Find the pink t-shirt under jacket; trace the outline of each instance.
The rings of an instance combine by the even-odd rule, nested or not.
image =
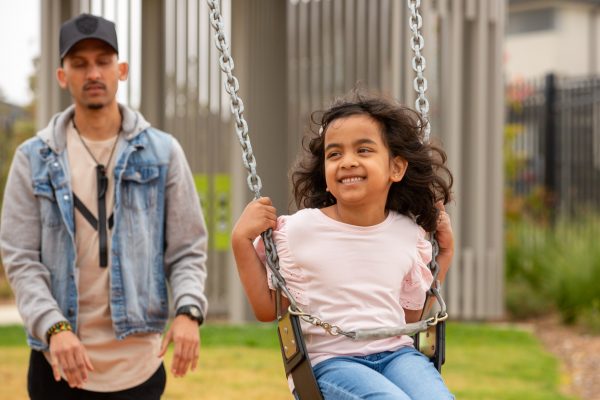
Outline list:
[[[278,225],[273,237],[278,251],[280,270],[291,292],[303,310],[347,331],[384,327],[395,327],[405,324],[404,308],[414,310],[421,309],[433,278],[427,264],[431,259],[431,244],[425,237],[425,231],[410,218],[395,212],[390,212],[384,221],[376,225],[364,227],[342,223],[327,216],[320,209],[303,209],[292,215],[278,217]],[[366,355],[386,351],[394,351],[404,346],[412,346],[412,338],[405,336],[373,340],[354,341],[343,336],[331,336],[322,329],[302,321],[302,327],[312,366],[331,357],[346,355]],[[264,262],[264,247],[261,241],[257,241],[257,252]],[[271,273],[267,267],[269,283],[271,289]]]

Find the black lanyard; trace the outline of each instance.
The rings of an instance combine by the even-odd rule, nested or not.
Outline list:
[[[97,220],[94,216],[78,197],[74,192],[73,194],[74,202],[74,206],[95,230],[97,230],[99,235],[99,255],[100,267],[108,267],[108,229],[112,229],[114,222],[113,213],[107,220],[106,199],[106,194],[108,190],[108,186],[109,182],[106,173],[106,166],[103,164],[99,163],[83,139],[73,119],[73,125],[83,145],[96,164],[97,201],[98,209],[98,216]],[[109,166],[118,141],[117,135],[108,160],[107,164]]]

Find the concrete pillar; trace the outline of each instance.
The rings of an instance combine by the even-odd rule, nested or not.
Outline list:
[[[492,300],[490,316],[500,319],[504,314],[504,280],[505,276],[504,265],[505,260],[504,239],[504,161],[503,156],[505,103],[504,102],[504,90],[505,84],[503,70],[503,47],[506,10],[506,3],[502,0],[495,0],[492,5],[491,19],[495,24],[495,28],[491,34],[492,53],[490,62],[491,70],[491,89],[493,94],[490,98],[492,102],[490,108],[491,118],[490,125],[492,129],[488,150],[490,154],[490,162],[492,166],[489,177],[490,211],[489,217],[490,221],[489,247],[495,251],[493,259],[497,264],[495,270],[494,282],[492,288]]]
[[[38,129],[47,125],[51,116],[67,107],[71,102],[70,96],[68,91],[60,89],[56,80],[56,69],[60,66],[59,47],[59,35],[60,27],[64,21],[79,13],[79,2],[74,0],[62,0],[50,1],[40,0],[41,18],[41,46],[40,65],[38,74],[39,88],[39,101],[37,106],[36,125]]]
[[[238,77],[240,84],[239,94],[243,99],[246,111],[244,115],[249,125],[249,133],[257,163],[257,168],[263,184],[262,196],[271,197],[280,215],[287,212],[288,188],[287,172],[290,163],[287,157],[287,134],[286,21],[286,2],[278,0],[232,0],[232,30],[231,49],[235,64],[234,74]],[[246,172],[242,166],[241,150],[237,144],[232,147],[232,209],[234,221],[238,217],[247,203],[252,197],[246,183]],[[232,270],[228,287],[230,303],[230,320],[236,321],[250,318],[244,294],[231,259]]]
[[[165,129],[164,124],[165,100],[166,96],[165,85],[165,33],[164,0],[146,0],[142,2],[141,41],[142,48],[141,57],[141,61],[143,68],[141,68],[141,97],[140,110],[147,120],[154,126],[160,129]]]

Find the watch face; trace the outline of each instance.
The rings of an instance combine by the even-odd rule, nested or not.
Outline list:
[[[198,306],[191,305],[187,305],[181,307],[177,310],[176,315],[185,315],[189,317],[191,319],[195,321],[200,325],[203,323],[204,319],[202,315],[202,313]]]
[[[190,314],[195,318],[199,318],[201,317],[201,313],[199,309],[197,307],[193,307],[193,306],[189,308],[189,310]]]

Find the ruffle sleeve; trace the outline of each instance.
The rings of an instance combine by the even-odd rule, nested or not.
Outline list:
[[[425,237],[426,233],[423,229],[419,227],[416,249],[415,261],[412,267],[405,277],[402,286],[400,296],[401,306],[406,309],[414,310],[418,310],[422,308],[426,297],[426,293],[429,289],[433,281],[433,277],[428,265],[432,258],[432,246],[428,239]]]
[[[305,282],[301,268],[295,262],[290,247],[286,226],[288,216],[279,216],[277,222],[277,226],[273,233],[273,238],[276,247],[279,260],[279,270],[287,285],[288,289],[297,302],[303,305],[307,305],[308,301],[303,286]],[[272,274],[271,270],[266,263],[266,256],[265,247],[262,238],[258,237],[254,243],[255,249],[267,272],[268,285],[271,290],[275,290],[272,280]]]

